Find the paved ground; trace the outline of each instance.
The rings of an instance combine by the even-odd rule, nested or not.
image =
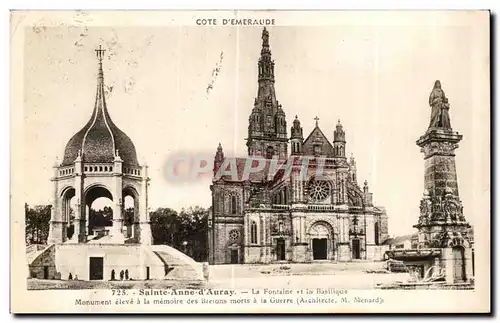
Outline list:
[[[210,279],[206,284],[187,281],[182,282],[176,281],[133,281],[103,282],[93,281],[89,282],[83,281],[59,281],[28,279],[28,289],[98,289],[120,288],[124,289],[153,288],[157,289],[166,288],[198,288],[202,287],[239,289],[262,288],[335,288],[358,289],[371,289],[378,283],[385,283],[397,281],[406,281],[410,276],[406,273],[389,273],[383,269],[384,262],[356,262],[352,263],[331,263],[297,264],[249,265],[223,265],[210,267]]]
[[[210,271],[210,278],[208,285],[215,288],[233,288],[237,289],[262,288],[335,288],[358,289],[370,289],[379,283],[387,283],[397,281],[406,281],[410,278],[408,273],[390,273],[383,269],[384,262],[359,262],[357,263],[333,263],[266,265],[233,265],[211,266]]]

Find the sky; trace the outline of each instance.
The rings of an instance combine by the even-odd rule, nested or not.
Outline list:
[[[375,204],[386,207],[389,218],[389,231],[393,236],[412,232],[419,215],[419,202],[423,192],[424,168],[423,155],[415,142],[427,129],[431,110],[427,101],[435,80],[439,79],[451,105],[450,114],[452,128],[465,136],[456,154],[459,188],[466,218],[474,225],[489,209],[489,60],[488,35],[481,34],[474,18],[461,14],[446,16],[407,13],[373,20],[356,20],[356,24],[331,21],[327,24],[270,26],[270,47],[275,64],[276,93],[286,115],[288,134],[295,114],[299,117],[306,137],[313,130],[316,115],[323,133],[331,140],[338,118],[342,122],[346,135],[346,153],[356,158],[359,183],[367,179]],[[100,44],[107,50],[103,64],[108,109],[112,119],[134,141],[140,162],[148,163],[150,180],[150,208],[169,207],[177,210],[194,205],[209,207],[211,202],[210,177],[187,183],[170,183],[164,176],[167,158],[180,153],[214,155],[218,144],[222,144],[226,156],[245,156],[248,120],[257,91],[257,64],[261,47],[261,27],[190,26],[137,25],[32,27],[25,30],[24,64],[23,149],[23,170],[26,183],[25,199],[28,204],[48,204],[50,200],[52,167],[57,159],[62,160],[65,144],[90,118],[95,100],[97,65],[94,51]],[[217,76],[211,75],[215,67],[221,68]]]

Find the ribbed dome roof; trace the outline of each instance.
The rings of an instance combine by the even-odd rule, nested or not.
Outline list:
[[[105,101],[104,90],[102,64],[102,52],[98,51],[99,65],[97,91],[95,105],[91,118],[84,127],[73,136],[68,142],[65,149],[64,156],[61,166],[64,166],[73,164],[80,150],[83,161],[87,163],[110,163],[115,159],[116,153],[120,156],[124,163],[138,165],[137,156],[134,144],[130,138],[114,124],[109,115]]]

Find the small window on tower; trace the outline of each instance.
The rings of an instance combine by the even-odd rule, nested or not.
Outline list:
[[[231,214],[236,214],[237,212],[237,204],[236,206],[237,201],[236,196],[232,196],[231,199]]]
[[[257,225],[255,221],[252,221],[251,224],[251,243],[253,244],[257,244]]]

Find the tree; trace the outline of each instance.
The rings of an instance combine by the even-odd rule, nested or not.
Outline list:
[[[90,209],[89,226],[92,229],[97,227],[101,227],[112,226],[113,212],[112,208],[108,206],[106,206],[102,209],[98,210]]]
[[[123,212],[124,225],[127,226],[129,226],[133,224],[134,220],[134,208],[132,207],[128,207],[130,208],[126,208]]]
[[[184,209],[179,213],[169,208],[160,208],[150,213],[152,235],[154,244],[164,244],[169,245],[185,253],[198,261],[205,261],[207,258],[207,229],[208,211],[202,207],[197,206]]]
[[[190,207],[186,209],[182,209],[179,215],[180,225],[178,235],[182,246],[180,249],[197,261],[204,261],[208,258],[207,249],[207,231],[208,211],[202,207],[196,206],[194,207]]]
[[[158,208],[158,209],[150,213],[151,228],[153,239],[153,244],[166,244],[171,246],[178,247],[178,241],[176,233],[178,230],[179,225],[176,211],[172,209],[168,208]]]
[[[25,238],[27,244],[45,244],[47,241],[50,225],[51,211],[52,205],[37,205],[32,208],[25,202],[25,219],[26,223],[25,230]]]

